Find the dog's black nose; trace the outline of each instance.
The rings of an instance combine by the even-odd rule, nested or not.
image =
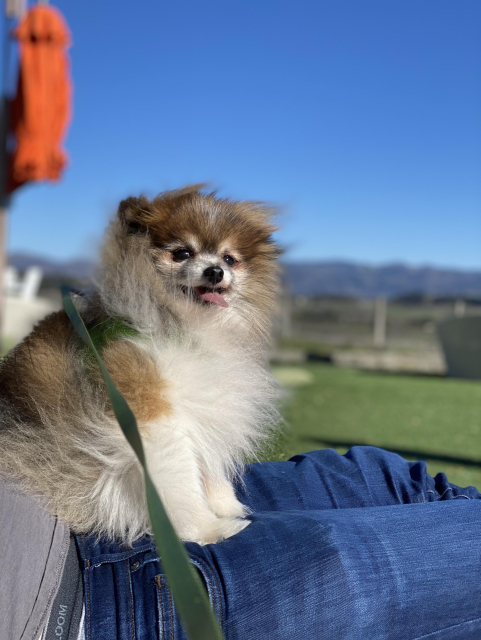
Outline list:
[[[205,278],[214,285],[222,281],[224,274],[224,272],[222,268],[218,266],[212,266],[205,269],[204,274]]]

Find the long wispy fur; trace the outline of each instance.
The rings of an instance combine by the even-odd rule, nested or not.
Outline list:
[[[154,201],[134,197],[122,202],[106,233],[97,280],[98,294],[76,299],[84,320],[93,329],[115,317],[137,333],[126,331],[104,346],[102,355],[112,376],[137,416],[152,477],[181,538],[205,544],[233,535],[249,524],[246,509],[237,501],[231,484],[246,457],[251,458],[277,422],[276,388],[265,366],[265,350],[276,291],[276,257],[279,251],[272,240],[271,211],[260,203],[222,200],[195,187],[161,194]],[[43,500],[47,508],[78,532],[92,532],[129,542],[150,531],[145,502],[141,469],[114,418],[100,376],[63,312],[50,315],[5,359],[0,368],[0,473]],[[205,275],[209,266],[222,267],[223,281],[212,284]]]

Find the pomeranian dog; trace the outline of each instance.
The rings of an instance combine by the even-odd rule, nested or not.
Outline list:
[[[247,510],[237,499],[232,485],[245,459],[252,456],[277,422],[276,387],[265,366],[265,354],[277,284],[276,258],[280,252],[273,240],[272,210],[258,202],[225,200],[202,192],[203,185],[163,193],[151,201],[143,197],[124,199],[108,229],[102,249],[95,295],[77,296],[74,300],[112,377],[138,419],[150,473],[178,535],[185,541],[212,543],[234,535],[248,525]],[[96,363],[73,329],[64,311],[49,315],[0,365],[0,473],[43,501],[47,509],[78,533],[93,533],[129,543],[150,531],[141,467],[115,419]]]

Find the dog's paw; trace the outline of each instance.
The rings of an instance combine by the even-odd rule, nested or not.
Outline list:
[[[219,495],[211,495],[209,501],[209,505],[213,512],[220,518],[226,517],[235,518],[244,518],[250,513],[249,509],[236,499],[235,495],[221,494]]]
[[[251,524],[250,520],[228,517],[222,517],[217,519],[202,531],[197,542],[202,545],[219,542],[224,539],[234,536]]]

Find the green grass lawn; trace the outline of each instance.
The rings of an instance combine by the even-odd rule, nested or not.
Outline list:
[[[471,485],[481,488],[481,382],[429,377],[381,374],[335,368],[328,365],[310,364],[297,367],[274,367],[273,372],[287,385],[283,414],[286,420],[286,426],[268,459],[285,459],[299,452],[330,447],[342,453],[355,444],[369,444],[398,452],[409,460],[425,459],[432,475],[444,470],[451,482],[464,486]]]

